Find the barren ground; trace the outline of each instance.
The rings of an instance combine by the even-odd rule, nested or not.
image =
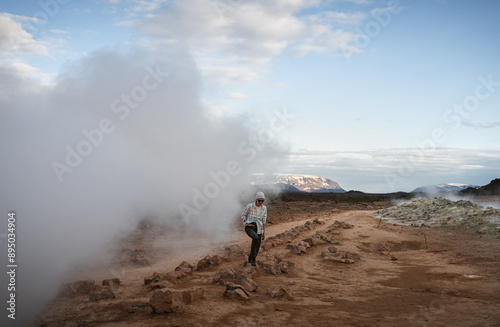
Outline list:
[[[42,325],[47,326],[287,326],[500,326],[500,239],[478,234],[473,231],[454,227],[422,227],[400,226],[378,221],[369,214],[374,210],[389,206],[389,200],[362,199],[358,201],[343,200],[314,196],[283,196],[268,204],[269,219],[272,223],[267,228],[268,239],[314,219],[324,222],[301,232],[287,243],[261,249],[258,259],[263,261],[280,253],[295,263],[288,272],[275,275],[267,273],[259,263],[252,277],[259,287],[247,301],[223,297],[225,286],[211,281],[214,274],[224,268],[244,268],[251,241],[235,223],[234,235],[223,240],[209,244],[182,244],[182,232],[147,224],[126,237],[117,248],[116,258],[112,266],[100,271],[84,271],[74,278],[95,280],[99,285],[103,278],[120,277],[122,285],[114,289],[116,298],[90,302],[87,294],[59,297],[49,303],[42,316]],[[183,306],[178,312],[157,314],[148,303],[154,291],[144,284],[144,278],[156,272],[165,273],[174,270],[183,260],[195,266],[206,255],[228,256],[225,247],[239,244],[246,253],[224,261],[219,265],[200,271],[196,270],[174,282],[172,289],[202,287],[205,291],[202,299]],[[339,244],[321,244],[308,247],[306,253],[296,254],[285,252],[286,244],[298,242],[317,233],[322,232],[337,239]],[[320,254],[333,246],[341,256],[347,252],[355,258],[354,263],[345,263],[324,259]],[[290,299],[273,298],[266,294],[268,289],[281,284],[291,295]],[[129,256],[131,251],[149,262],[142,266],[129,264],[123,258]],[[335,220],[352,224],[352,228],[330,229]]]

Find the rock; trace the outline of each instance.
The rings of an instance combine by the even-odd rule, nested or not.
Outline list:
[[[258,261],[259,267],[260,267],[266,272],[274,275],[278,275],[281,274],[281,271],[276,260],[275,259],[271,259],[271,260],[262,261]]]
[[[289,265],[287,261],[290,261],[288,260],[286,261],[283,261],[279,262],[278,266],[279,270],[283,273],[288,273],[290,265],[289,267]]]
[[[309,246],[315,246],[319,245],[324,244],[324,242],[320,236],[316,234],[316,235],[313,236],[305,239],[303,240],[304,242],[309,244]]]
[[[151,297],[149,302],[154,312],[159,313],[164,313],[175,312],[183,305],[182,300],[182,292],[173,291],[169,289],[164,290],[156,290]]]
[[[90,279],[88,280],[83,280],[66,283],[61,286],[60,295],[64,296],[68,296],[80,294],[89,294],[91,288],[95,285],[95,281]]]
[[[149,302],[155,313],[164,313],[175,312],[179,310],[183,305],[190,304],[197,300],[202,298],[204,294],[204,288],[191,288],[193,289],[179,291],[179,290],[164,289],[156,290],[153,294]]]
[[[288,244],[285,248],[291,251],[291,253],[299,255],[303,253],[306,253],[306,248],[304,245],[300,244]]]
[[[180,278],[192,273],[193,268],[190,264],[185,261],[183,261],[180,265],[175,268],[175,270],[174,270],[177,276],[177,278]]]
[[[339,250],[335,247],[330,247],[329,246],[328,251],[332,253],[337,253],[338,251]]]
[[[167,281],[157,281],[159,282],[154,282],[149,284],[150,289],[153,290],[160,289],[169,288],[173,287],[173,284]]]
[[[320,218],[317,218],[313,220],[313,223],[318,224],[318,225],[326,223],[324,221],[319,219]]]
[[[215,283],[219,282],[222,286],[228,282],[234,282],[237,276],[238,272],[236,269],[228,268],[224,268],[216,273],[213,277],[212,281]]]
[[[146,277],[144,279],[144,285],[147,285],[152,283],[159,282],[161,278],[161,275],[159,273],[155,272],[154,272],[152,276]]]
[[[339,254],[336,252],[326,251],[322,251],[321,253],[321,257],[325,258],[323,259],[328,259],[335,258],[339,257]]]
[[[217,266],[221,264],[222,260],[222,258],[221,257],[217,255],[211,256],[207,255],[207,256],[200,260],[197,264],[197,270],[201,271],[202,270],[209,268],[213,266]]]
[[[199,299],[203,298],[204,293],[204,289],[200,287],[196,288],[190,288],[192,289],[182,291],[182,300],[184,304],[190,304]]]
[[[258,287],[257,283],[253,280],[248,278],[245,276],[240,276],[235,280],[235,284],[238,284],[242,286],[249,292],[254,292],[256,291]]]
[[[266,293],[266,294],[271,297],[273,298],[290,299],[288,300],[292,299],[292,297],[288,290],[286,289],[281,285],[276,285],[266,290],[268,291]]]
[[[387,242],[381,242],[381,243],[379,247],[379,251],[382,252],[388,252],[390,251],[390,247]]]
[[[354,253],[350,252],[345,252],[345,253],[342,258],[345,259],[349,259],[355,261],[359,261],[361,259],[359,254]]]
[[[89,301],[93,302],[105,299],[110,299],[115,298],[115,296],[110,287],[106,286],[94,285],[89,293]]]
[[[116,288],[120,286],[121,284],[121,280],[118,278],[113,278],[111,279],[106,279],[102,281],[102,286],[108,286],[112,288]]]
[[[226,288],[223,294],[225,297],[239,300],[243,300],[246,301],[250,299],[250,296],[248,292],[240,285],[232,283],[226,283]]]

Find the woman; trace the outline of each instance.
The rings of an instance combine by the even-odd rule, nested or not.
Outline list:
[[[261,240],[265,240],[265,225],[267,217],[267,207],[263,204],[265,200],[265,196],[264,193],[260,191],[256,193],[255,202],[248,204],[243,211],[242,216],[243,223],[245,231],[250,238],[252,238],[251,251],[249,256],[248,261],[252,266],[256,266],[256,258],[260,248]]]

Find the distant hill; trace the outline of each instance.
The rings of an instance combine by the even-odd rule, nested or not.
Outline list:
[[[320,176],[310,175],[284,174],[273,174],[269,175],[259,174],[255,174],[254,177],[253,185],[266,186],[272,186],[280,188],[281,190],[306,192],[313,193],[323,192],[338,193],[345,193],[346,191],[340,187],[338,183],[329,179]]]
[[[473,188],[475,187],[467,188],[465,189],[460,191],[460,194],[467,195],[500,195],[500,179],[494,179],[488,184],[484,186]]]
[[[455,183],[449,183],[445,184],[430,185],[419,187],[410,192],[413,193],[432,193],[445,192],[460,191],[469,188],[476,188],[479,186],[469,184]]]

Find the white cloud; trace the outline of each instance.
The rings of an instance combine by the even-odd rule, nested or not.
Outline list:
[[[442,148],[424,152],[420,149],[415,148],[401,149],[379,149],[363,151],[347,152],[322,151],[314,148],[305,148],[291,154],[290,166],[284,170],[294,173],[304,173],[319,174],[337,181],[344,181],[340,184],[353,185],[346,187],[358,189],[360,184],[367,188],[361,191],[382,192],[390,192],[398,190],[410,191],[419,186],[449,182],[460,182],[481,185],[498,176],[500,164],[500,150],[477,150]]]
[[[48,47],[43,42],[35,40],[32,35],[23,29],[22,22],[36,22],[36,19],[30,17],[15,15],[4,13],[0,13],[0,53],[5,57],[9,57],[9,58],[33,54],[36,55],[47,55],[49,51]]]
[[[330,25],[328,24],[349,25],[360,25],[368,16],[364,13],[360,12],[348,13],[336,11],[325,11],[319,14],[311,16],[311,20],[315,21],[316,23],[320,23]]]
[[[56,29],[51,29],[50,32],[56,34],[68,34],[69,32],[64,30]]]
[[[204,74],[223,82],[246,82],[255,80],[266,72],[273,60],[284,55],[291,49],[290,55],[303,56],[312,53],[327,53],[340,54],[351,46],[354,54],[363,51],[352,46],[356,34],[339,28],[343,25],[357,25],[367,16],[361,12],[351,13],[343,13],[339,11],[307,15],[302,14],[305,10],[312,11],[319,10],[322,0],[304,0],[286,1],[282,0],[245,2],[243,1],[217,2],[201,0],[192,1],[173,1],[162,6],[152,18],[134,22],[144,33],[162,42],[166,40],[181,42],[189,47]]]

